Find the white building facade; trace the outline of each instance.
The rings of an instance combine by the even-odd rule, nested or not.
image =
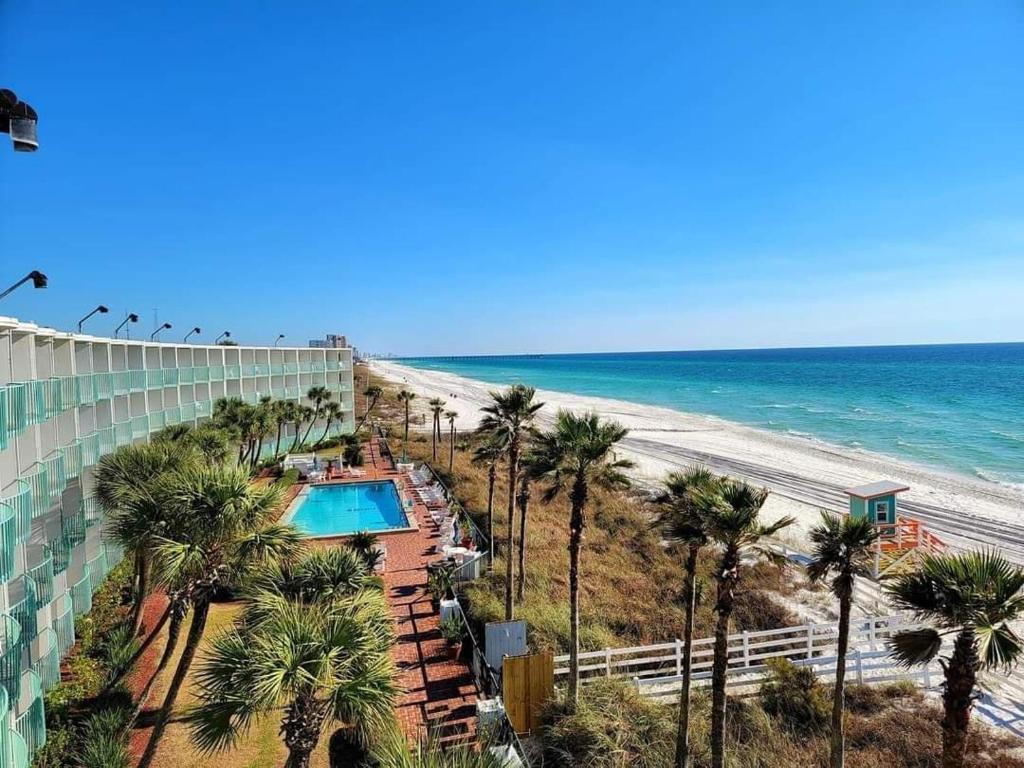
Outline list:
[[[253,405],[265,396],[310,404],[305,393],[313,386],[325,386],[343,409],[342,419],[331,424],[331,436],[354,431],[352,351],[347,348],[283,348],[181,344],[122,340],[67,333],[0,316],[0,768],[26,768],[46,739],[43,694],[60,680],[60,661],[75,642],[75,620],[90,610],[92,595],[121,556],[112,543],[102,540],[102,515],[92,498],[92,468],[100,457],[124,445],[147,440],[151,433],[171,424],[197,424],[210,417],[217,399],[236,396]],[[322,420],[312,428],[316,437],[327,425]],[[274,445],[264,445],[264,456],[273,452]]]

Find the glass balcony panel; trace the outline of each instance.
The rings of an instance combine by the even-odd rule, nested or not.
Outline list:
[[[96,400],[94,374],[80,374],[76,376],[76,385],[78,392],[78,405],[90,405],[94,404]]]
[[[26,574],[34,583],[36,588],[35,593],[40,607],[47,604],[53,600],[53,587],[54,573],[52,549],[45,545],[41,548],[42,558],[38,563],[27,570]]]
[[[1,392],[6,402],[5,413],[5,430],[8,438],[12,438],[22,433],[28,426],[30,422],[28,387],[22,383],[15,383],[5,386]]]
[[[30,757],[34,756],[37,751],[44,746],[46,738],[42,683],[37,673],[29,671],[29,685],[32,692],[31,704],[15,721],[15,729],[24,740]]]
[[[127,371],[116,371],[111,373],[111,382],[112,390],[114,395],[125,395],[131,393],[131,372]]]
[[[32,474],[22,477],[31,489],[32,501],[32,515],[34,519],[44,516],[49,510],[51,502],[50,487],[46,466],[37,462],[33,465]]]
[[[180,384],[190,384],[194,383],[194,369],[190,367],[185,367],[178,370],[178,380]]]
[[[142,415],[131,418],[131,433],[133,439],[142,439],[148,436],[150,429],[150,418],[145,415]]]
[[[23,597],[11,606],[9,613],[15,620],[20,628],[21,639],[23,643],[31,641],[37,635],[37,613],[39,606],[36,595],[36,587],[34,582],[24,574],[19,580],[23,588]]]
[[[113,424],[114,440],[116,447],[121,447],[132,443],[132,434],[131,421],[127,421],[117,422]]]
[[[86,528],[91,527],[102,521],[102,510],[97,499],[92,497],[83,500],[81,504],[81,510]]]
[[[60,680],[60,655],[56,633],[53,629],[46,627],[40,634],[39,643],[42,647],[41,656],[32,663],[33,670],[39,675],[43,690],[48,691],[54,687]]]
[[[89,566],[87,564],[84,569],[82,577],[70,587],[74,616],[80,616],[89,612],[92,606],[92,596],[93,592]]]
[[[31,536],[32,518],[32,493],[31,486],[23,480],[19,479],[8,485],[0,496],[0,502],[13,508],[16,538],[18,543],[24,543]]]
[[[74,644],[75,637],[73,603],[66,593],[58,602],[63,603],[63,607],[54,620],[54,627],[57,637],[57,646],[61,659],[65,656]]]
[[[10,700],[17,700],[20,693],[22,642],[22,628],[16,618],[11,614],[0,613],[0,683],[6,691]],[[5,719],[1,725],[6,725]]]
[[[0,581],[6,582],[12,577],[15,561],[14,557],[17,540],[17,522],[14,507],[6,502],[0,501]]]

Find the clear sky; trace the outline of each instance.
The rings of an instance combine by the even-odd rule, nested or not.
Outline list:
[[[693,3],[485,2],[67,2],[0,0],[0,83],[37,107],[42,148],[35,156],[0,150],[0,282],[7,284],[36,267],[52,278],[46,292],[23,288],[0,305],[0,313],[68,329],[97,302],[144,315],[137,332],[152,330],[153,309],[180,332],[199,324],[207,340],[227,328],[242,342],[267,343],[283,332],[294,343],[337,330],[368,351],[420,354],[661,349],[1010,340],[1024,339],[1024,2]],[[92,319],[90,330],[110,333],[114,314]]]

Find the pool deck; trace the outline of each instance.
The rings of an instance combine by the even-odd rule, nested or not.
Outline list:
[[[387,563],[383,577],[387,590],[387,598],[396,622],[397,641],[392,653],[398,672],[398,683],[402,692],[396,706],[396,718],[410,740],[425,738],[429,732],[435,732],[442,744],[474,739],[475,735],[477,690],[472,672],[465,662],[448,659],[447,645],[439,630],[439,614],[433,608],[427,588],[427,564],[442,557],[434,548],[441,535],[424,505],[416,500],[411,514],[418,520],[418,531],[380,532],[380,540],[387,548]],[[365,445],[365,477],[338,480],[332,482],[362,482],[379,479],[399,480],[399,475],[392,460],[381,455],[379,444],[375,438]],[[329,541],[318,537],[318,543]]]

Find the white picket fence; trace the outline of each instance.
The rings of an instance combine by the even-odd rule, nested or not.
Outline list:
[[[729,635],[729,687],[753,686],[760,683],[768,672],[767,661],[783,657],[797,664],[811,666],[819,676],[835,676],[835,655],[838,626],[834,623],[810,624],[757,632],[743,632]],[[656,696],[679,685],[682,672],[682,640],[635,647],[605,649],[580,654],[580,673],[583,680],[605,677],[623,677],[634,681],[640,691]],[[935,669],[904,669],[892,661],[885,646],[886,640],[896,632],[917,626],[900,614],[852,620],[850,632],[850,654],[847,660],[848,672],[853,680],[879,682],[912,678],[930,688]],[[694,640],[692,669],[696,686],[709,680],[713,661],[713,637]],[[555,682],[568,674],[568,655],[555,656]]]

